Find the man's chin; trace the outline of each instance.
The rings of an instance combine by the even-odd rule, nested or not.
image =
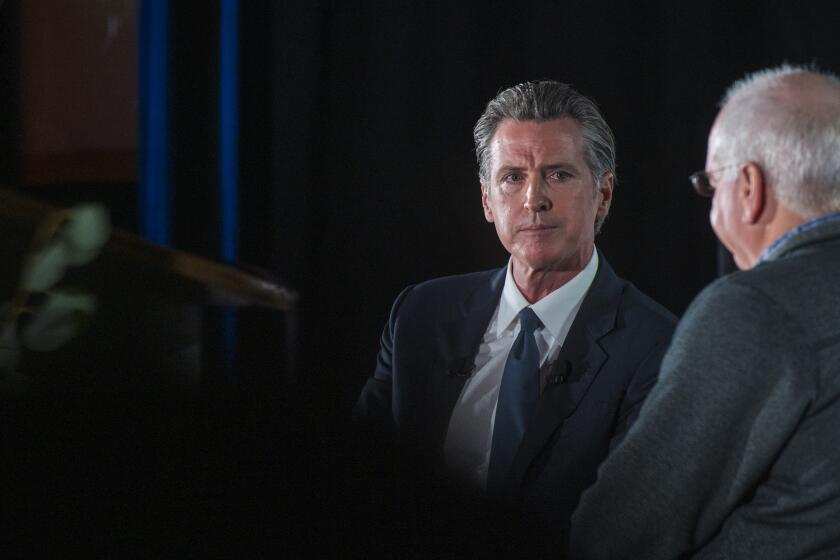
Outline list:
[[[563,272],[581,269],[587,263],[579,264],[576,259],[571,259],[558,255],[534,254],[528,254],[513,257],[515,271],[521,269],[522,272]]]

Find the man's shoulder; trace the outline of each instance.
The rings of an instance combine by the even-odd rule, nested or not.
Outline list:
[[[665,307],[640,290],[628,281],[623,294],[622,308],[624,313],[645,321],[661,325],[664,327],[673,328],[676,324],[678,320],[677,316]]]
[[[476,297],[481,301],[487,301],[499,295],[504,284],[505,272],[504,268],[440,277],[407,286],[396,299],[391,313],[408,314],[419,316],[430,315],[442,317],[462,304]]]
[[[789,325],[793,331],[808,333],[808,338],[818,338],[827,332],[834,333],[836,322],[835,310],[840,303],[840,285],[835,280],[840,274],[840,251],[811,251],[764,262],[750,269],[731,273],[714,281],[701,292],[691,306],[692,314],[711,321],[741,326],[745,323],[780,324]]]
[[[835,284],[833,280],[840,271],[840,263],[837,259],[791,258],[768,261],[746,270],[738,270],[716,279],[704,288],[696,299],[704,302],[713,301],[726,301],[734,310],[759,303],[779,305],[785,307],[787,302],[796,301],[802,297],[811,298],[822,294],[814,294],[815,290],[821,293],[823,284]]]
[[[681,330],[698,329],[702,331],[713,325],[716,332],[724,331],[730,339],[752,333],[756,337],[768,337],[767,325],[775,325],[776,331],[783,325],[790,325],[792,330],[798,330],[791,320],[802,313],[791,306],[791,301],[798,299],[794,292],[812,289],[806,286],[798,286],[787,277],[792,270],[782,270],[788,268],[786,264],[781,266],[775,265],[734,272],[718,278],[705,287],[690,304],[681,323]],[[759,331],[753,332],[756,325],[764,326]]]
[[[599,253],[601,261],[598,274],[593,285],[586,297],[606,297],[609,302],[615,302],[620,321],[635,328],[642,325],[665,329],[670,332],[674,329],[678,319],[671,311],[640,290],[631,282],[618,275],[612,268],[603,254]]]
[[[461,300],[481,288],[493,289],[497,281],[504,280],[504,268],[439,277],[427,280],[406,288],[412,299],[427,302]]]

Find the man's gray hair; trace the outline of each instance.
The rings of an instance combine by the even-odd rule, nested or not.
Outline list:
[[[586,145],[585,153],[590,171],[597,186],[607,173],[613,174],[615,182],[615,146],[613,133],[602,116],[594,101],[576,91],[569,85],[554,81],[544,80],[525,82],[503,90],[489,102],[474,128],[473,133],[480,178],[485,184],[489,184],[490,163],[490,143],[500,123],[505,119],[517,121],[545,121],[566,117],[574,118],[580,126]]]
[[[751,161],[757,163],[764,173],[769,188],[783,205],[809,219],[828,213],[840,211],[840,78],[812,67],[784,64],[778,67],[755,72],[736,82],[727,91],[721,104],[725,108],[718,122],[718,133],[723,134],[719,152],[719,162],[724,165],[738,165]]]

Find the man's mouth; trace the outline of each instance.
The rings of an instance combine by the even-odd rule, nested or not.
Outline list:
[[[530,233],[539,233],[549,231],[557,228],[556,226],[552,226],[541,224],[533,224],[531,225],[523,226],[519,228],[519,232]]]

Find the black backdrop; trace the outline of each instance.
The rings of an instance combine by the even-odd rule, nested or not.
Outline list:
[[[619,179],[611,213],[597,242],[617,272],[678,314],[718,272],[720,251],[708,224],[708,202],[693,195],[686,176],[704,166],[706,135],[725,87],[746,72],[788,61],[840,72],[839,8],[834,2],[604,1],[323,2],[254,0],[241,3],[241,260],[270,272],[301,293],[297,383],[276,382],[191,403],[173,419],[171,402],[104,402],[94,416],[67,413],[79,424],[58,429],[48,418],[20,421],[32,435],[43,429],[46,443],[24,457],[4,483],[26,505],[4,512],[3,525],[23,533],[14,551],[61,549],[85,539],[95,550],[208,553],[270,543],[279,552],[359,552],[382,546],[386,527],[369,525],[365,517],[378,507],[397,509],[387,492],[365,502],[368,481],[354,470],[343,426],[360,387],[373,368],[380,333],[393,299],[405,285],[441,275],[498,267],[506,257],[481,210],[471,130],[485,103],[503,87],[529,79],[550,78],[568,82],[596,99],[617,137]],[[216,2],[171,2],[172,159],[175,245],[206,254],[216,254],[215,165],[218,7]],[[0,161],[3,180],[14,182],[17,145],[13,82],[0,87],[4,107],[0,139],[9,157]],[[5,76],[15,75],[14,26],[3,17],[0,62]],[[274,368],[241,372],[242,377],[267,377]],[[87,430],[81,451],[68,433]],[[268,327],[251,336],[281,338]],[[71,456],[74,467],[54,467]],[[18,429],[4,417],[10,435]]]
[[[550,78],[568,82],[596,99],[617,137],[619,182],[610,216],[597,242],[617,271],[679,315],[699,290],[717,275],[717,245],[707,221],[709,202],[693,195],[686,175],[704,167],[706,136],[726,86],[749,71],[789,61],[840,71],[840,53],[836,30],[840,8],[830,2],[649,1],[645,2],[562,1],[544,2],[398,2],[287,2],[243,9],[243,258],[275,271],[302,292],[301,374],[326,393],[336,389],[336,401],[344,411],[372,367],[378,338],[392,300],[403,286],[432,277],[500,266],[506,257],[481,211],[470,130],[485,104],[500,88],[529,79]]]

